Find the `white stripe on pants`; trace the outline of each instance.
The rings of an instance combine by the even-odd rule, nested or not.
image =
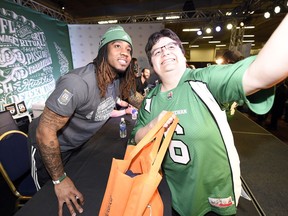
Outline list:
[[[36,161],[34,157],[37,150],[32,144],[31,146],[31,174],[35,184],[35,185],[38,192],[41,188],[40,183],[39,185],[37,173]]]

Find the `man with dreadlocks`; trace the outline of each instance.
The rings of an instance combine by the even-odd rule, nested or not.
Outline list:
[[[68,160],[73,151],[83,145],[97,131],[102,127],[109,117],[114,117],[113,112],[116,103],[121,106],[128,106],[127,102],[121,100],[120,98],[128,98],[131,93],[135,91],[135,76],[130,65],[132,50],[132,42],[130,37],[121,26],[116,26],[108,29],[101,39],[98,52],[98,56],[89,64],[81,68],[73,70],[59,78],[55,89],[46,101],[44,110],[41,116],[33,120],[29,129],[29,141],[31,153],[31,168],[32,176],[37,187],[39,189],[49,180],[53,180],[55,193],[58,199],[59,212],[58,215],[62,215],[62,207],[65,202],[72,216],[76,214],[76,209],[79,213],[83,212],[84,197],[77,189],[71,179],[65,174],[64,165]]]

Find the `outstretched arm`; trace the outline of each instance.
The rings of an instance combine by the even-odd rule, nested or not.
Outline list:
[[[288,39],[288,15],[286,15],[284,19],[271,36],[263,48],[259,53],[256,59],[249,67],[245,73],[243,79],[243,86],[247,96],[259,90],[268,88],[280,82],[285,79],[288,75]]]
[[[45,107],[40,120],[39,125],[36,132],[37,141],[42,158],[44,164],[51,177],[54,181],[59,179],[64,173],[64,169],[61,158],[60,146],[57,137],[57,131],[61,129],[69,121],[69,117],[60,116],[52,111]],[[61,183],[57,184],[54,188],[56,195],[58,199],[58,204],[59,208],[58,215],[62,216],[62,211],[63,205],[65,202],[72,216],[76,213],[73,207],[74,204],[79,213],[83,212],[82,207],[78,203],[76,197],[78,197],[82,205],[84,201],[83,195],[78,191],[69,177],[66,177]]]

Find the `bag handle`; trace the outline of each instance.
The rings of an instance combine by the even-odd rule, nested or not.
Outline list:
[[[173,114],[172,112],[167,112],[153,128],[147,133],[135,147],[129,155],[127,159],[133,159],[143,148],[145,146],[153,139],[154,139],[155,135],[163,126],[166,122]],[[164,130],[163,131],[164,133]]]
[[[180,120],[176,117],[173,121],[173,122],[169,127],[168,131],[160,148],[157,155],[155,160],[151,168],[151,172],[158,173],[167,150],[170,144],[171,140],[172,137],[179,121]]]

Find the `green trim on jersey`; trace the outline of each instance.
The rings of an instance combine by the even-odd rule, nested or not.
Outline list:
[[[232,174],[233,169],[239,170],[239,164],[238,155],[232,141],[227,148],[225,138],[220,131],[221,125],[213,115],[207,106],[191,86],[190,81],[200,84],[207,87],[211,93],[211,99],[217,99],[212,103],[221,105],[222,103],[236,101],[244,101],[249,103],[244,94],[241,80],[245,71],[255,58],[248,58],[234,65],[216,66],[211,66],[206,68],[193,70],[187,69],[175,89],[167,92],[160,92],[161,84],[155,87],[144,100],[139,113],[136,125],[132,132],[132,139],[138,129],[144,126],[156,117],[163,110],[173,111],[179,119],[179,123],[173,137],[167,154],[163,163],[163,167],[172,195],[173,208],[181,215],[189,216],[194,215],[203,215],[209,211],[213,211],[222,215],[229,215],[236,214],[236,208],[238,201],[240,175],[240,171],[234,177]],[[269,93],[267,102],[263,101],[258,103],[254,111],[258,108],[262,110],[269,110],[270,106],[269,98],[273,98]],[[231,148],[234,155],[235,159],[232,163],[229,159]],[[203,97],[210,97],[206,95]]]

